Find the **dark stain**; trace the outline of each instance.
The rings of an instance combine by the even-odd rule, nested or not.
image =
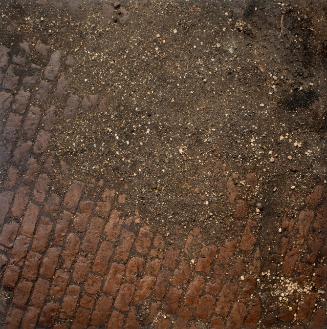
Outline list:
[[[319,99],[319,96],[317,92],[313,90],[301,90],[297,88],[293,90],[291,94],[287,96],[283,99],[282,104],[283,108],[287,111],[294,111],[298,109],[306,109],[310,107],[315,101]]]

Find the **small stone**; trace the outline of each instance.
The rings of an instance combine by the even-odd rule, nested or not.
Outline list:
[[[261,202],[257,202],[256,205],[257,208],[261,210],[262,208],[263,210],[263,204]]]

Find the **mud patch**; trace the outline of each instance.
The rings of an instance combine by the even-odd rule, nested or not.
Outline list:
[[[304,90],[296,89],[288,96],[282,101],[282,105],[286,111],[294,111],[298,109],[308,109],[315,101],[319,100],[319,97],[317,92],[313,90]]]

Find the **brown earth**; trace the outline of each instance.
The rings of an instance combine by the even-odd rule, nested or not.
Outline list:
[[[0,134],[0,248],[1,309],[3,328],[322,328],[326,328],[326,174],[327,28],[326,19],[327,7],[324,1],[183,1],[41,1],[5,1],[0,8]]]

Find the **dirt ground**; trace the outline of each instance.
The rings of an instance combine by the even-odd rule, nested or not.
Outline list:
[[[256,234],[263,261],[272,262],[271,251],[279,248],[276,238],[283,217],[293,218],[306,206],[306,196],[316,186],[326,186],[327,172],[327,2],[320,0],[265,1],[261,0],[205,1],[190,0],[89,1],[76,0],[0,1],[0,44],[12,50],[11,54],[19,59],[24,44],[28,42],[28,69],[16,68],[15,75],[32,77],[37,69],[47,65],[51,53],[52,69],[61,61],[59,78],[53,92],[41,101],[36,98],[33,105],[49,109],[54,122],[49,145],[41,161],[50,159],[54,170],[50,175],[51,191],[62,197],[75,181],[84,182],[86,197],[91,198],[99,194],[103,186],[109,185],[123,194],[124,204],[122,211],[126,217],[137,215],[151,227],[172,240],[184,239],[193,228],[201,227],[206,241],[220,244],[239,235],[250,220],[256,223]],[[4,182],[11,161],[1,161],[1,176]],[[262,297],[265,301],[265,289],[276,290],[276,282],[269,281],[262,287]],[[287,280],[281,279],[277,286],[287,285]],[[310,282],[306,284],[308,290],[314,289]]]
[[[270,206],[282,198],[285,206],[292,195],[304,191],[318,180],[324,180],[326,176],[326,99],[326,24],[323,20],[326,13],[324,2],[230,1],[143,1],[123,2],[115,5],[105,2],[55,2],[51,9],[40,2],[26,6],[7,4],[9,13],[2,18],[5,45],[17,40],[29,39],[35,44],[40,41],[55,49],[62,49],[71,56],[71,63],[66,63],[65,77],[76,91],[106,96],[99,111],[84,111],[79,107],[75,118],[68,118],[59,107],[56,114],[60,117],[52,147],[60,173],[64,162],[68,175],[62,181],[68,182],[75,178],[88,183],[99,178],[129,189],[131,208],[139,208],[144,218],[167,229],[176,224],[189,228],[197,224],[205,227],[218,239],[221,231],[233,233],[228,219],[230,210],[223,196],[227,174],[254,172],[260,179],[260,187],[255,195],[251,196],[253,205],[259,203],[268,211],[279,212]],[[49,99],[49,103],[58,105],[58,99]],[[36,52],[35,61],[43,61]]]

